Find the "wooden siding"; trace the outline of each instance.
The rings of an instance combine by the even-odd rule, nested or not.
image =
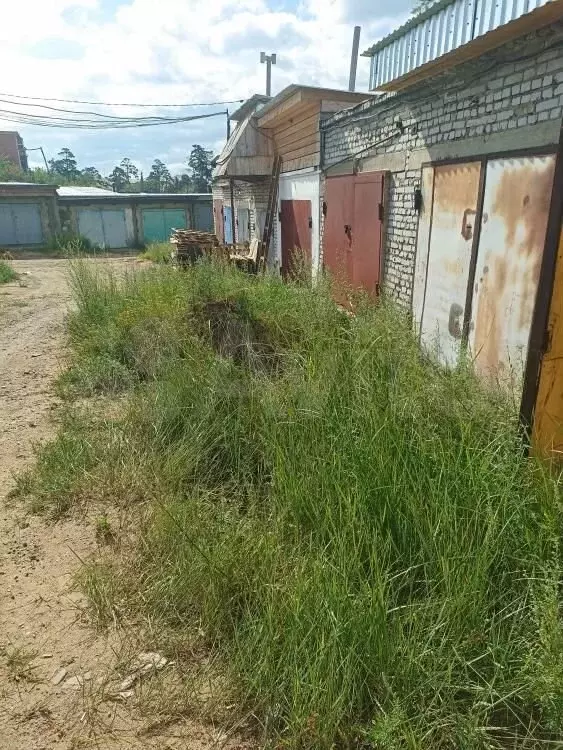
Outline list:
[[[320,133],[319,129],[320,109],[320,102],[316,102],[298,110],[289,120],[284,121],[277,127],[271,131],[277,151],[282,159],[282,173],[299,169],[318,166],[320,162]]]

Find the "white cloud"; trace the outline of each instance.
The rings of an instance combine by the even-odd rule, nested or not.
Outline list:
[[[50,0],[44,4],[33,0],[17,0],[17,18],[0,32],[0,69],[10,71],[9,82],[2,85],[13,93],[106,101],[132,101],[149,103],[210,101],[244,98],[264,88],[265,68],[259,62],[259,51],[278,52],[278,64],[273,72],[274,92],[291,83],[315,84],[331,87],[344,87],[347,83],[353,24],[362,23],[362,48],[366,47],[404,20],[407,0],[385,0],[376,10],[372,0],[231,0],[112,0],[88,0]],[[223,141],[224,122],[217,119],[171,128],[90,134],[19,126],[25,140],[42,141],[52,151],[71,143],[82,164],[97,164],[106,171],[120,154],[134,157],[145,167],[156,156],[173,163],[197,141],[217,150]],[[64,42],[72,42],[75,50],[83,49],[81,59],[57,59],[57,39],[63,56]],[[368,90],[368,61],[361,57],[357,88]],[[118,109],[119,114],[138,114],[138,110]],[[17,125],[0,121],[0,128],[13,128]],[[41,58],[33,57],[33,50],[41,49]]]

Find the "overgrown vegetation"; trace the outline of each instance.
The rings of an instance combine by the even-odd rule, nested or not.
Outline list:
[[[561,520],[557,483],[521,451],[514,416],[500,394],[481,390],[468,367],[444,373],[422,357],[406,319],[390,305],[358,300],[356,318],[337,310],[323,285],[313,289],[203,263],[180,274],[161,265],[120,279],[80,262],[73,265],[72,282],[77,309],[68,325],[75,358],[70,373],[74,396],[122,390],[130,394],[119,420],[73,411],[55,441],[40,452],[37,469],[20,482],[20,489],[55,516],[90,498],[123,505],[139,502],[149,512],[135,551],[87,568],[84,581],[99,623],[132,614],[158,634],[174,632],[177,642],[203,631],[206,647],[223,658],[240,705],[255,715],[270,739],[290,748],[358,747],[400,749],[541,747],[563,737],[563,635],[560,616]]]
[[[3,260],[0,260],[0,284],[8,283],[17,280],[18,276],[17,272],[14,269],[11,264]]]
[[[153,243],[149,243],[144,251],[140,254],[140,258],[144,260],[149,260],[158,263],[170,263],[172,247],[169,242],[155,242]]]

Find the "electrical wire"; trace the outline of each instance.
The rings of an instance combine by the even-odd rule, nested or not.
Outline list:
[[[136,103],[88,101],[84,100],[69,99],[29,96],[25,96],[4,92],[0,92],[0,96],[7,97],[14,99],[23,99],[35,101],[44,101],[64,103],[106,106],[121,107],[137,107],[158,108],[162,107],[173,108],[200,107],[207,106],[217,106],[231,104],[238,104],[243,103],[246,99],[242,99],[197,103],[171,104],[170,103],[158,104]]]
[[[226,115],[226,111],[176,118],[121,118],[115,121],[68,118],[32,114],[0,109],[0,120],[44,127],[63,128],[70,128],[88,130],[117,129],[177,124]]]

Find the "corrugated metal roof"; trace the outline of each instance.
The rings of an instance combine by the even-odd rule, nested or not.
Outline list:
[[[372,57],[370,80],[370,88],[374,90],[445,54],[474,40],[497,28],[552,2],[559,3],[563,0],[440,0],[428,10],[413,18],[362,54]]]
[[[101,188],[85,186],[63,186],[58,188],[57,192],[59,196],[63,197],[82,196],[91,196],[114,195],[113,191]]]
[[[63,202],[69,203],[74,202],[104,202],[108,204],[128,202],[133,203],[137,201],[145,203],[150,202],[203,202],[207,200],[212,201],[212,193],[119,193],[100,189],[84,188],[84,190],[96,190],[96,192],[79,192],[61,193],[59,188],[58,195],[59,199]],[[75,191],[77,189],[73,188],[71,190]]]

